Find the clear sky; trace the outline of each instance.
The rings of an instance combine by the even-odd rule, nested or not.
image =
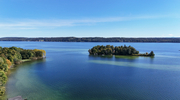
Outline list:
[[[180,37],[180,0],[0,0],[0,37],[65,37],[69,36],[80,37]]]

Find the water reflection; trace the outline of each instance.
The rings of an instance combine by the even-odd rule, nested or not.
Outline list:
[[[124,67],[134,67],[146,69],[153,69],[164,70],[179,71],[180,71],[180,69],[179,65],[174,65],[168,66],[170,65],[157,64],[153,64],[143,63],[133,62],[129,63],[131,62],[116,61],[109,61],[105,60],[107,61],[103,60],[89,60],[89,62],[93,63],[106,64],[119,66]]]
[[[119,55],[115,55],[115,58],[124,59],[138,59],[140,57],[138,56],[127,56]]]
[[[108,58],[112,58],[114,56],[112,55],[89,55],[89,57],[97,57]]]

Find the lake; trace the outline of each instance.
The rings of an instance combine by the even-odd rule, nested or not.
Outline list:
[[[34,62],[29,62],[19,65],[15,68],[10,70],[8,73],[8,81],[6,85],[6,94],[3,98],[8,98],[17,96],[21,96],[30,100],[156,100],[167,100],[172,99],[176,100],[180,99],[180,44],[178,43],[107,43],[95,42],[91,43],[75,42],[0,42],[1,46],[4,47],[17,46],[26,49],[42,49],[46,50],[47,54],[47,58],[43,60],[39,60]],[[149,52],[154,50],[155,56],[154,58],[148,57],[132,57],[128,56],[112,57],[107,57],[89,56],[88,50],[94,46],[99,45],[108,45],[108,44],[116,46],[126,45],[128,46],[130,45],[136,48],[141,53]]]

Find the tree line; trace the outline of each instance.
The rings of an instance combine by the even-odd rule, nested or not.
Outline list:
[[[2,96],[5,92],[5,88],[4,86],[7,80],[6,72],[7,74],[8,70],[9,69],[13,66],[13,65],[21,63],[24,59],[30,59],[34,60],[33,59],[42,58],[47,55],[46,54],[45,50],[33,49],[35,50],[28,49],[24,49],[16,47],[0,47],[0,96]]]
[[[80,38],[76,37],[55,37],[39,38],[33,38],[17,37],[7,37],[3,38],[0,38],[0,41],[37,41],[52,42],[152,42],[165,43],[169,42],[174,43],[180,43],[180,38],[131,38],[115,37],[110,38],[96,37],[84,37]]]
[[[92,55],[126,55],[141,56],[153,56],[155,55],[153,51],[149,52],[151,53],[139,54],[139,50],[138,52],[134,47],[130,46],[125,46],[127,45],[121,46],[115,46],[115,47],[112,45],[105,45],[107,46],[100,45],[102,46],[98,45],[96,46],[95,46],[88,50],[89,54]]]

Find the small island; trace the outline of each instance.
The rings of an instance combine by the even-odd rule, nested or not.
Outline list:
[[[125,46],[115,46],[115,47],[112,45],[105,45],[107,46],[100,45],[102,46],[98,45],[88,50],[88,51],[90,55],[103,55],[101,56],[106,55],[122,55],[137,56],[148,56],[152,57],[155,56],[154,52],[152,51],[149,53],[147,53],[147,52],[143,54],[139,54],[139,50],[138,52],[134,47],[123,45]]]
[[[5,87],[4,87],[6,83],[7,79],[7,75],[5,74],[9,71],[7,70],[11,68],[15,65],[19,64],[23,62],[31,61],[39,59],[42,59],[46,57],[46,52],[45,50],[33,49],[35,50],[28,49],[24,49],[16,47],[3,47],[5,48],[0,47],[0,96],[2,96],[5,92]]]

